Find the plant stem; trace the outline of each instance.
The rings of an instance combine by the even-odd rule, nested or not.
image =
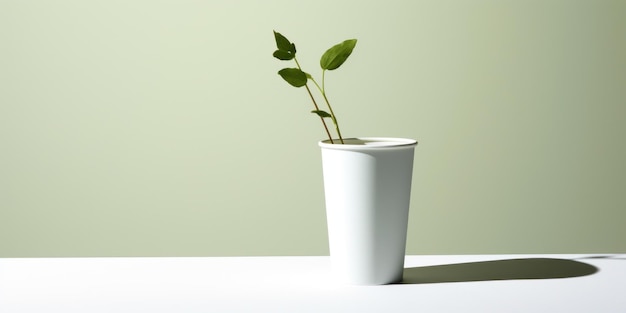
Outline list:
[[[331,143],[332,144],[334,144],[334,142],[328,128],[326,123],[325,122],[324,118],[320,116],[321,121],[326,132],[328,136]],[[307,91],[313,103],[316,110],[319,111],[319,108],[312,94],[308,85],[305,85]]]
[[[326,70],[322,70],[322,86],[320,87],[314,79],[313,81],[321,93],[326,103],[331,115],[331,117],[335,126],[336,131],[338,135],[339,139],[342,144],[344,144],[344,141],[339,128],[338,122],[336,118],[336,116],[332,108],[326,95],[325,88],[325,74]]]
[[[331,144],[334,144],[334,142],[331,135],[326,123],[325,122],[324,118],[320,116],[320,119],[326,132]],[[305,87],[314,105],[315,109],[315,110],[319,111],[319,108],[315,99],[311,92],[311,91],[309,87],[306,83]],[[296,58],[294,56],[294,62],[295,60],[297,67],[298,65],[298,69],[302,70],[300,65]],[[333,122],[336,124],[334,117],[333,118]],[[343,144],[343,138],[342,140],[340,135],[339,135],[342,142]]]
[[[323,97],[330,111],[331,116],[337,132],[339,138],[341,143],[344,144],[344,141],[341,134],[337,120],[332,108],[329,102],[325,92],[322,92]]]

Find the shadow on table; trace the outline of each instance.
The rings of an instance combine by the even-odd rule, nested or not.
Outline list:
[[[549,258],[523,258],[519,259],[512,259],[450,264],[418,267],[406,268],[404,270],[403,281],[399,284],[419,284],[453,282],[464,282],[531,279],[549,279],[578,277],[590,275],[597,272],[598,268],[589,264],[573,260]]]
[[[606,260],[626,260],[626,255],[624,254],[620,254],[622,255],[603,255],[589,256],[578,258],[581,259],[587,259]]]

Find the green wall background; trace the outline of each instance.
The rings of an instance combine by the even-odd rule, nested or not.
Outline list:
[[[355,52],[342,68],[327,75],[328,92],[346,136],[393,136],[418,138],[407,254],[568,253],[626,253],[626,1],[541,0],[323,1],[158,1],[0,0],[0,257],[35,256],[219,256],[242,255],[323,255],[328,253],[319,149],[316,142],[325,136],[318,120],[312,115],[305,91],[287,86],[275,72],[286,65],[272,58],[274,28],[297,43],[303,67],[315,75],[319,57],[326,48],[349,37],[360,39]]]

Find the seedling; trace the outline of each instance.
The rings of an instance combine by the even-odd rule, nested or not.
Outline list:
[[[358,40],[354,39],[350,39],[336,45],[327,50],[322,56],[320,60],[320,66],[322,70],[320,84],[308,73],[303,70],[296,56],[296,45],[290,41],[284,36],[274,30],[274,35],[276,43],[277,49],[273,54],[274,57],[283,61],[289,61],[293,60],[296,64],[296,68],[284,68],[277,72],[287,83],[297,88],[304,87],[312,101],[315,109],[310,111],[319,117],[328,136],[331,143],[335,143],[325,121],[326,118],[330,118],[334,124],[337,135],[341,144],[344,143],[336,116],[331,106],[326,93],[325,86],[325,77],[326,71],[338,69],[344,63],[351,54]],[[313,83],[321,95],[329,111],[321,110],[318,105],[308,84],[309,80]]]

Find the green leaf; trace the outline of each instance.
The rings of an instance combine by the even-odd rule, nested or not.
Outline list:
[[[310,112],[316,114],[320,117],[323,118],[328,118],[332,117],[332,115],[325,111],[319,110],[314,110]]]
[[[292,60],[295,56],[295,55],[287,51],[281,50],[276,50],[273,54],[274,57],[280,60]]]
[[[351,54],[353,50],[356,45],[357,41],[356,39],[349,39],[328,49],[322,56],[320,60],[320,65],[323,70],[332,70],[336,69],[342,65],[347,59]]]
[[[286,37],[279,33],[275,31],[273,31],[276,43],[278,49],[281,50],[289,51],[291,47],[291,43]]]
[[[286,37],[279,33],[275,31],[274,30],[274,35],[276,43],[278,50],[287,51],[293,54],[297,53],[296,52],[296,49],[295,44],[290,42]]]
[[[273,54],[274,57],[280,60],[291,60],[295,58],[296,49],[295,44],[291,43],[288,39],[278,32],[274,31],[274,35],[276,43],[277,49]]]
[[[307,76],[304,72],[297,68],[285,68],[281,70],[278,73],[282,78],[290,84],[295,87],[301,87],[307,84]]]

